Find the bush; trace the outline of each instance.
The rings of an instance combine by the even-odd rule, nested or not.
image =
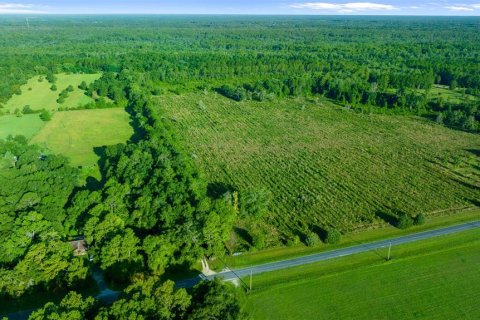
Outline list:
[[[77,87],[82,90],[87,90],[88,88],[88,87],[85,81],[81,81],[83,82]]]
[[[22,114],[29,114],[33,113],[33,111],[30,106],[31,105],[25,105],[23,108],[22,112],[24,113]]]
[[[328,244],[336,244],[340,242],[341,238],[341,234],[337,229],[333,229],[326,232],[325,242]]]
[[[48,73],[45,78],[48,82],[52,83],[52,84],[56,82],[57,78],[56,77],[53,73]]]
[[[74,90],[73,86],[71,85],[69,85],[66,89],[67,92],[73,92]]]
[[[309,232],[306,237],[305,242],[306,245],[310,247],[319,245],[321,242],[321,241],[318,235],[314,232]]]
[[[425,224],[426,220],[426,218],[424,214],[423,213],[419,213],[415,218],[414,220],[414,224],[417,225],[421,225]]]
[[[410,215],[404,214],[402,214],[398,219],[397,223],[397,227],[400,229],[406,229],[412,226],[414,222]]]
[[[293,246],[297,245],[301,243],[300,237],[297,235],[294,236],[294,237],[288,240],[287,245],[289,246]]]
[[[253,240],[253,247],[256,249],[262,249],[266,247],[266,243],[265,234],[261,232],[257,232],[252,236]]]
[[[40,116],[39,116],[41,120],[47,122],[45,121],[50,121],[52,117],[51,113],[46,110],[43,110],[40,114]]]
[[[57,87],[54,83],[50,88],[51,91],[57,91],[58,88]]]
[[[246,89],[240,86],[238,86],[235,88],[231,87],[227,85],[223,85],[218,91],[219,93],[229,98],[239,102],[247,99],[247,93]]]

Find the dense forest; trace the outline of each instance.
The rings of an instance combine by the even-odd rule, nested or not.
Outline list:
[[[17,298],[41,292],[69,292],[60,303],[49,303],[32,314],[32,319],[105,319],[128,318],[155,319],[231,319],[243,318],[242,291],[217,281],[200,283],[191,290],[178,289],[164,276],[172,268],[191,265],[203,258],[222,257],[227,253],[232,230],[240,216],[263,217],[271,195],[260,190],[239,194],[233,190],[208,190],[208,182],[198,170],[154,96],[187,92],[216,92],[236,101],[253,100],[260,102],[290,96],[322,96],[356,112],[418,115],[456,129],[477,132],[480,127],[480,34],[480,18],[408,18],[244,17],[139,16],[135,17],[39,16],[31,19],[28,28],[22,17],[4,17],[0,23],[0,117],[9,114],[2,107],[12,96],[21,94],[21,85],[33,76],[42,75],[53,84],[55,73],[102,73],[102,77],[90,85],[82,84],[81,89],[96,100],[84,108],[124,107],[130,115],[135,132],[128,143],[104,147],[99,150],[101,179],[79,187],[80,170],[71,166],[65,157],[53,154],[19,136],[0,141],[0,299]],[[101,269],[109,281],[124,288],[118,301],[107,307],[72,290],[86,287],[95,268]],[[69,242],[81,236],[89,244],[88,255],[76,256]],[[456,100],[430,94],[439,88],[460,94],[464,99]],[[416,218],[401,216],[400,227],[423,223],[425,217],[420,213]],[[326,230],[325,243],[340,242],[339,230]],[[304,240],[308,246],[320,243],[319,235],[311,233]],[[71,88],[59,93],[59,104],[70,94]],[[47,122],[51,115],[45,111],[42,115]]]
[[[117,72],[126,69],[142,73],[146,83],[152,93],[160,94],[166,90],[177,92],[202,89],[214,89],[236,100],[251,99],[262,100],[274,95],[324,95],[351,107],[369,112],[411,113],[429,116],[434,120],[452,127],[474,131],[478,129],[478,97],[480,90],[478,35],[479,20],[475,18],[413,18],[357,17],[349,19],[334,17],[188,17],[147,17],[62,17],[30,19],[30,29],[21,18],[6,18],[1,22],[2,44],[0,76],[5,79],[0,86],[0,102],[5,102],[11,95],[20,93],[19,85],[35,74],[53,74],[59,72]],[[461,91],[463,95],[472,98],[457,101],[429,95],[434,85]]]

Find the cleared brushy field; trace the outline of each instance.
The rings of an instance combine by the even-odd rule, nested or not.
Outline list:
[[[480,197],[480,181],[479,168],[480,136],[451,130],[419,118],[400,116],[358,114],[318,99],[284,99],[271,102],[235,102],[215,94],[166,95],[158,98],[159,108],[177,129],[191,155],[206,174],[209,182],[228,184],[241,192],[248,189],[267,188],[273,195],[272,213],[266,219],[269,224],[285,235],[317,226],[324,227],[335,226],[344,231],[385,223],[389,215],[395,216],[402,212],[414,215],[420,212],[435,214],[442,210],[475,205]]]

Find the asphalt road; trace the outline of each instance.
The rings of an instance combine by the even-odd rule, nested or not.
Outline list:
[[[274,271],[303,265],[322,261],[370,251],[374,252],[379,249],[386,248],[391,244],[393,254],[395,251],[395,246],[436,237],[473,229],[480,228],[480,220],[474,222],[466,223],[449,227],[428,231],[413,234],[390,239],[367,243],[320,253],[269,263],[250,267],[231,271],[226,271],[210,276],[204,276],[202,275],[198,277],[176,282],[177,287],[191,287],[203,279],[212,279],[218,277],[228,281],[234,280],[248,276],[252,273],[254,275],[266,272]],[[387,250],[383,250],[382,254],[386,259]]]

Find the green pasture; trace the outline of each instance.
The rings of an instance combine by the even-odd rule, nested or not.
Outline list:
[[[480,197],[479,158],[480,136],[452,130],[417,117],[359,114],[320,99],[284,99],[267,102],[246,101],[239,103],[215,94],[202,94],[165,95],[157,98],[165,116],[170,119],[184,141],[187,150],[211,182],[222,184],[239,191],[266,189],[272,194],[271,213],[264,218],[266,239],[271,243],[283,236],[290,238],[296,232],[302,238],[302,233],[317,226],[325,228],[335,227],[347,233],[386,225],[389,218],[404,212],[414,216],[421,212],[431,217],[441,210],[474,206]]]
[[[392,261],[386,262],[386,250],[359,254],[347,257],[259,275],[253,277],[253,290],[248,297],[248,308],[251,312],[253,319],[377,319],[478,319],[479,314],[478,303],[480,296],[480,230],[477,229],[392,248]]]
[[[114,108],[116,109],[99,109],[59,112],[55,113],[52,119],[32,138],[31,142],[40,144],[45,146],[54,153],[58,154],[62,154],[68,157],[73,165],[89,168],[96,168],[98,157],[94,151],[94,147],[98,147],[126,142],[133,133],[133,129],[129,124],[129,116],[124,109]]]
[[[85,95],[83,90],[77,87],[84,81],[88,84],[100,78],[101,74],[67,74],[63,73],[56,75],[57,80],[56,82],[57,90],[52,92],[51,88],[52,84],[45,79],[40,82],[40,76],[36,76],[28,80],[28,82],[21,87],[21,95],[13,95],[11,99],[5,105],[4,110],[14,114],[16,109],[22,111],[25,105],[29,105],[32,110],[39,110],[44,109],[54,111],[60,108],[72,108],[87,104],[93,101],[93,99]],[[69,93],[69,96],[62,105],[56,102],[61,92],[70,85],[74,87],[74,91]]]
[[[43,127],[45,123],[40,119],[38,114],[31,114],[27,115],[23,115],[20,117],[13,115],[0,116],[0,139],[4,139],[10,135],[14,136],[18,135],[22,135],[29,139],[33,136]]]

